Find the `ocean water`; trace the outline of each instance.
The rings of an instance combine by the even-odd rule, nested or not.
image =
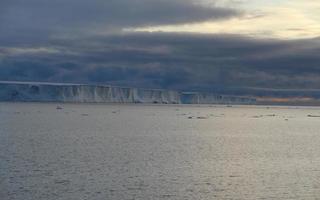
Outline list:
[[[219,106],[157,105],[124,105],[80,104],[0,103],[0,200],[7,200],[96,200],[109,199],[113,200],[138,199],[280,199],[320,199],[320,117],[320,108],[312,107]]]

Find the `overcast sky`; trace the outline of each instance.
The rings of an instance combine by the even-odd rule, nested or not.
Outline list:
[[[166,88],[188,90],[213,90],[219,88],[263,88],[286,89],[320,89],[320,1],[288,0],[143,0],[0,0],[0,80],[96,83],[144,87]]]

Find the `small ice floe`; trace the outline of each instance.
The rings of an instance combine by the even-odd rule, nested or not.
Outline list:
[[[65,185],[70,184],[70,180],[55,180],[54,183],[56,184],[60,184]]]
[[[257,118],[270,117],[275,117],[278,115],[274,114],[268,114],[266,115],[256,115],[251,117],[253,118]]]
[[[308,115],[308,117],[312,117],[317,118],[318,117],[319,119],[320,115]]]
[[[208,119],[208,117],[200,116],[198,117],[196,118],[198,119]]]
[[[64,109],[60,106],[57,106],[56,108],[57,110],[61,110]]]
[[[225,117],[225,114],[209,114],[205,117],[208,118],[213,117],[218,118]]]
[[[205,116],[201,116],[195,117],[193,116],[189,116],[188,119],[207,119],[209,118]]]
[[[282,118],[287,119],[292,119],[297,117],[291,116],[282,116]]]

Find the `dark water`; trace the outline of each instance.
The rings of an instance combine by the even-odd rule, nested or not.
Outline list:
[[[44,199],[48,200],[111,199],[259,199],[320,199],[320,126],[320,108],[270,107],[257,107],[163,106],[115,105],[62,104],[60,109],[54,104],[0,103],[0,200],[32,200]]]

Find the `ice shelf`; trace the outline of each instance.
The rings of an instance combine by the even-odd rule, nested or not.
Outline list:
[[[214,93],[184,92],[170,90],[154,89],[133,88],[129,87],[121,87],[106,85],[67,84],[61,83],[28,82],[20,82],[0,81],[0,101],[14,101],[37,102],[77,102],[82,103],[86,102],[95,103],[148,103],[171,104],[233,104],[231,103],[240,104],[254,104],[256,100],[254,98],[231,96],[212,94]]]

